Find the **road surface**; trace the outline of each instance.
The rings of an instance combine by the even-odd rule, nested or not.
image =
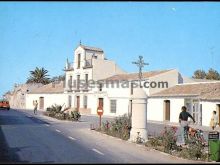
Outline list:
[[[39,115],[34,115],[32,111],[24,112],[26,111],[14,110],[12,109],[9,111],[0,110],[0,162],[33,163],[182,163],[192,162],[163,154],[157,151],[150,150],[146,147],[142,146],[105,135],[89,129],[90,122],[88,122],[86,117],[81,122],[61,121],[38,114]]]

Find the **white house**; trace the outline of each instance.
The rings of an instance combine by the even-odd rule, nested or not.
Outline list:
[[[62,82],[56,82],[45,85],[35,89],[31,91],[26,94],[26,109],[33,109],[33,101],[36,100],[38,101],[38,109],[42,110],[46,110],[47,107],[49,107],[54,104],[61,105],[64,107],[66,106],[67,100],[67,96],[64,92],[64,82],[60,81]]]
[[[213,111],[216,110],[220,120],[220,80],[215,82],[201,82],[185,84],[179,84],[175,86],[152,95],[150,97],[148,100],[148,107],[147,105],[148,117],[147,115],[148,120],[162,121],[179,122],[179,114],[181,111],[181,107],[185,105],[191,114],[195,118],[197,125],[209,126],[210,119]]]
[[[138,73],[128,73],[124,74],[118,74],[107,78],[103,80],[102,86],[96,94],[96,101],[99,97],[100,98],[105,101],[103,106],[104,112],[105,115],[117,116],[130,113],[132,112],[132,100],[133,90],[135,87],[134,83],[135,85],[136,83],[136,88],[139,83],[138,77]],[[179,83],[182,83],[183,80],[182,80],[181,76],[176,69],[171,69],[169,70],[162,70],[146,72],[143,73],[143,78],[141,82],[144,91],[147,96],[159,91],[164,90],[175,85]],[[96,114],[97,105],[95,105],[92,109],[92,114]]]
[[[33,100],[39,100],[40,104],[39,108],[43,110],[55,103],[57,104],[64,105],[67,107],[76,109],[83,114],[91,114],[93,108],[93,112],[97,107],[98,99],[96,93],[98,92],[98,88],[95,88],[88,86],[90,80],[96,81],[100,79],[104,79],[112,75],[126,73],[119,67],[117,65],[114,61],[108,60],[104,57],[104,52],[102,49],[93,47],[85,46],[80,44],[74,51],[74,63],[69,63],[67,59],[66,65],[64,70],[65,72],[65,81],[63,85],[52,84],[49,84],[43,87],[28,93],[28,97],[26,99],[27,104],[26,108],[28,109],[33,108]],[[82,83],[85,86],[81,86]],[[55,86],[52,88],[53,85]]]
[[[39,100],[39,109],[45,110],[48,107],[54,104],[62,105],[65,107],[69,107],[71,110],[76,109],[82,114],[97,114],[97,108],[102,107],[104,114],[102,115],[113,116],[117,116],[125,114],[129,114],[135,109],[132,109],[132,97],[135,83],[139,83],[138,78],[138,73],[127,73],[120,68],[114,61],[106,60],[103,49],[86,46],[80,44],[74,51],[74,56],[73,63],[71,63],[67,60],[66,65],[64,69],[65,73],[65,82],[57,83],[52,83],[36,89],[28,93],[26,97],[26,109],[33,109],[33,100]],[[185,77],[180,74],[177,69],[170,69],[166,70],[163,70],[144,72],[141,83],[147,98],[147,120],[178,122],[178,116],[183,105],[187,106],[192,114],[195,118],[198,124],[208,125],[213,110],[217,110],[218,114],[220,114],[219,110],[220,102],[220,89],[219,82],[196,82],[196,80]]]

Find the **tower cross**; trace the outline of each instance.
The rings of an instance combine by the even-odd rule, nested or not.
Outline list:
[[[132,62],[132,64],[136,64],[139,68],[139,80],[143,79],[142,78],[142,69],[145,65],[149,65],[149,63],[145,63],[143,59],[143,56],[139,56],[139,60],[136,62]]]

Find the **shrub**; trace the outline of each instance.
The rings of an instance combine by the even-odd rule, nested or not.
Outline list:
[[[177,137],[175,136],[177,128],[175,127],[173,127],[169,128],[165,127],[165,130],[161,137],[163,146],[164,146],[164,152],[169,153],[171,153],[171,151],[177,149],[176,140],[177,142]]]
[[[63,106],[55,104],[50,107],[47,107],[45,114],[48,116],[57,118],[58,119],[64,120],[62,119],[64,119],[63,115],[61,111],[62,107]]]
[[[56,113],[55,115],[55,119],[56,118],[60,120],[64,120],[64,115],[60,113]]]
[[[81,116],[79,111],[73,110],[75,111],[71,111],[71,119],[74,121],[78,121],[79,120]]]
[[[64,119],[67,120],[71,120],[71,115],[68,113],[63,113]]]
[[[178,147],[176,144],[177,139],[175,135],[176,133],[177,128],[175,127],[173,127],[169,128],[165,127],[165,131],[163,132],[162,136],[156,137],[149,139],[150,140],[145,143],[145,146],[149,147],[153,147],[153,148],[170,154],[175,155],[179,157],[182,157],[186,159],[196,160],[200,159],[201,160],[207,160],[208,158],[208,153],[206,153],[205,148],[200,139],[193,137],[190,138],[186,140],[186,148]]]
[[[124,116],[116,117],[107,127],[107,124],[103,126],[104,131],[113,136],[118,137],[124,140],[128,140],[130,136],[131,122],[130,118],[126,115],[122,115]]]
[[[204,151],[204,147],[201,141],[195,138],[196,137],[191,137],[190,139],[186,140],[186,144],[188,145],[187,151],[189,154],[189,158],[194,159],[196,159],[204,157],[203,153]]]
[[[101,131],[106,132],[104,133],[110,134],[110,125],[109,121],[104,121],[106,122],[102,122],[102,124]]]
[[[162,141],[161,137],[156,137],[149,139],[145,144],[145,146],[153,147],[162,146]]]

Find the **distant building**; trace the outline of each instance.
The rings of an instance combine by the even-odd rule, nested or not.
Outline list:
[[[32,90],[44,85],[40,84],[36,84],[32,83],[30,84],[16,84],[14,85],[14,89],[11,91],[7,92],[4,96],[4,98],[5,98],[9,101],[11,109],[12,108],[22,109],[26,108],[26,97],[27,93],[31,92]]]

